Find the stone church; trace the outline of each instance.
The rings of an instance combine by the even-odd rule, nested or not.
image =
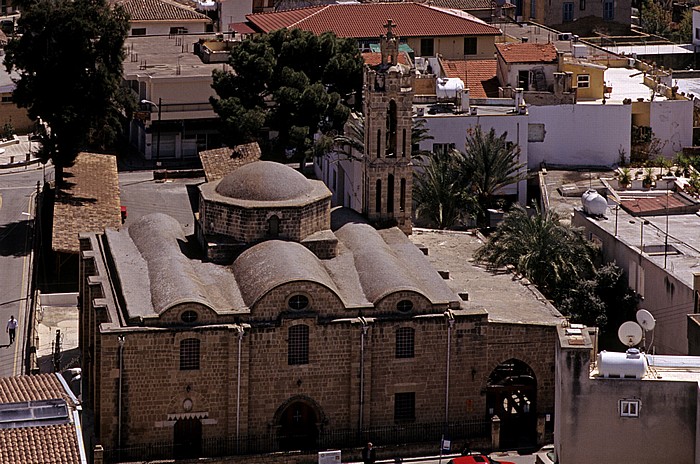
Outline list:
[[[365,179],[363,214],[344,208],[331,209],[329,188],[284,165],[260,160],[244,165],[220,179],[200,185],[195,235],[187,237],[177,220],[160,213],[147,216],[127,228],[80,236],[80,333],[84,407],[95,419],[94,445],[101,444],[113,458],[190,457],[287,450],[358,446],[368,438],[387,443],[438,439],[447,430],[454,440],[490,435],[493,416],[501,419],[501,445],[512,446],[544,440],[554,404],[554,346],[559,315],[547,302],[539,302],[543,314],[532,320],[494,321],[487,305],[468,301],[469,288],[455,289],[446,273],[439,274],[429,259],[430,249],[417,247],[405,234],[411,232],[411,200],[410,129],[413,68],[397,63],[397,41],[389,29],[383,40],[381,64],[365,67],[366,155],[362,160]],[[508,308],[518,312],[518,298],[506,296]]]

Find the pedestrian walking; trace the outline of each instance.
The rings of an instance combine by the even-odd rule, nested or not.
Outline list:
[[[11,344],[15,341],[16,331],[18,324],[17,320],[14,317],[14,315],[11,315],[10,319],[8,320],[6,328],[6,332],[9,333],[10,343]]]
[[[364,449],[362,451],[362,459],[364,464],[375,464],[376,458],[376,453],[372,443],[368,442]]]

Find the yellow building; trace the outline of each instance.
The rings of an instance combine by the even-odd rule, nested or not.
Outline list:
[[[604,99],[605,86],[604,75],[606,67],[602,65],[576,60],[564,60],[560,65],[560,71],[565,72],[571,72],[573,75],[572,81],[573,85],[576,89],[577,101],[594,100]]]

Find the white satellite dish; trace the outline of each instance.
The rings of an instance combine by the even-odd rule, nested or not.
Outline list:
[[[629,347],[632,347],[638,345],[642,339],[643,333],[642,328],[636,322],[632,321],[627,321],[622,324],[618,330],[618,336],[621,342]]]
[[[636,314],[636,319],[638,324],[646,331],[650,331],[654,329],[656,322],[652,314],[648,311],[644,309],[640,309]]]

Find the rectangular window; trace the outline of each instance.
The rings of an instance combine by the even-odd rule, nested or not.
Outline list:
[[[414,329],[409,327],[402,327],[396,330],[396,348],[395,357],[400,359],[403,358],[414,358]]]
[[[296,325],[289,328],[288,333],[288,365],[303,365],[309,363],[309,327],[306,325]]]
[[[188,33],[188,29],[184,27],[170,27],[169,34],[173,35],[180,34],[186,34]]]
[[[396,393],[394,400],[394,418],[395,422],[410,422],[415,421],[415,392],[410,392],[408,393]]]
[[[426,57],[434,56],[434,39],[430,38],[421,39],[420,46],[421,56]]]
[[[581,74],[577,76],[577,87],[580,88],[589,88],[590,86],[590,75],[586,74]]]
[[[582,11],[584,11],[586,6],[586,0],[580,0],[579,9]]]
[[[572,2],[564,2],[563,5],[563,22],[569,22],[573,21],[574,17],[574,3]]]
[[[477,53],[477,38],[475,37],[465,37],[464,40],[464,55],[476,55]]]
[[[536,0],[531,0],[530,5],[530,17],[532,18],[536,18]]]
[[[456,148],[456,144],[454,143],[434,143],[432,149],[433,153],[440,155],[445,155]]]
[[[191,338],[189,339],[185,339],[180,342],[180,370],[199,370],[200,366],[200,340]]]
[[[615,20],[614,19],[614,2],[612,1],[605,1],[603,5],[603,19],[607,21]]]
[[[696,28],[695,31],[695,38],[700,40],[700,28]]]
[[[10,103],[12,102],[12,98],[11,94],[9,95],[4,95],[1,97],[0,98],[0,102],[5,103]]]
[[[146,28],[132,28],[131,31],[131,35],[134,36],[142,36],[146,35]]]
[[[641,404],[640,400],[634,399],[636,400],[620,400],[620,417],[639,417],[639,413]]]

